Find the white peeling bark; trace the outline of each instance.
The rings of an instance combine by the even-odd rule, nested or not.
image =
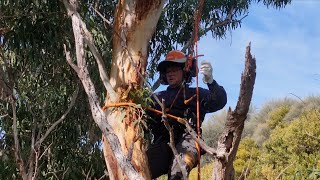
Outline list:
[[[94,121],[98,125],[101,130],[105,140],[108,142],[108,148],[110,149],[117,164],[126,179],[139,180],[145,179],[137,172],[136,168],[133,167],[131,162],[127,158],[121,149],[119,139],[115,133],[113,129],[107,121],[107,118],[100,105],[96,91],[93,83],[90,76],[86,63],[84,47],[84,37],[81,31],[85,30],[81,25],[81,19],[80,15],[76,12],[77,4],[77,0],[70,0],[70,4],[65,0],[63,0],[64,4],[68,10],[68,14],[71,18],[75,41],[76,53],[77,64],[73,64],[69,53],[65,48],[66,57],[67,61],[70,65],[76,72],[82,83],[86,93],[88,97],[89,103]]]
[[[149,42],[154,33],[165,1],[161,0],[146,1],[144,0],[120,0],[115,13],[115,17],[113,43],[113,53],[112,66],[110,76],[110,83],[119,96],[121,98],[129,86],[134,90],[138,90],[143,86],[143,81],[139,75],[140,72],[144,77],[146,68]],[[123,151],[128,154],[129,148],[133,145],[132,157],[131,160],[134,167],[141,175],[145,179],[151,179],[148,166],[147,158],[144,147],[140,139],[133,144],[136,132],[133,126],[133,118],[128,124],[128,121],[122,121],[118,118],[121,112],[117,111],[106,111],[108,122],[113,128],[115,133],[119,139]],[[126,177],[114,160],[115,153],[111,152],[109,145],[111,142],[104,142],[104,152],[106,161],[111,179],[126,179]],[[122,101],[130,101],[130,99],[126,99]],[[109,99],[105,101],[108,103]]]

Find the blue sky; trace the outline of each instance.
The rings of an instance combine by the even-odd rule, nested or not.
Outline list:
[[[222,85],[224,86],[228,94],[228,103],[226,107],[234,108],[238,99],[241,73],[244,69],[244,62],[245,48],[251,40],[251,54],[256,57],[257,63],[257,74],[252,103],[257,108],[261,107],[265,102],[286,97],[296,99],[297,97],[302,98],[313,95],[319,95],[320,85],[320,26],[319,19],[320,1],[316,0],[293,0],[293,2],[284,9],[279,10],[260,5],[252,4],[249,10],[249,16],[244,19],[241,27],[229,33],[226,39],[220,40],[215,40],[210,36],[202,38],[199,42],[199,54],[204,54],[200,61],[205,59],[212,62],[214,78]],[[200,87],[205,87],[204,83],[200,83]],[[200,76],[200,82],[202,77]]]

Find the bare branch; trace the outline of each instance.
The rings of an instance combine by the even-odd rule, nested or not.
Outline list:
[[[39,155],[39,151],[38,151],[35,149],[34,148],[35,158],[34,173],[33,172],[33,168],[32,166],[32,170],[31,168],[28,173],[29,173],[29,177],[31,178],[28,178],[33,180],[36,179],[38,173],[38,169]],[[32,165],[33,166],[33,162]]]
[[[8,116],[8,114],[3,114],[5,115],[0,115],[0,119]]]
[[[201,139],[199,139],[197,134],[190,125],[191,124],[187,123],[185,124],[186,128],[186,132],[188,132],[191,136],[193,140],[197,142],[199,146],[203,149],[209,154],[215,157],[216,155],[217,157],[216,151],[217,150],[209,146]]]
[[[162,121],[164,124],[169,133],[170,139],[169,145],[172,150],[173,153],[175,158],[177,161],[183,176],[183,179],[186,180],[187,180],[188,176],[187,169],[186,171],[186,166],[183,160],[181,160],[181,158],[177,151],[176,147],[175,146],[174,138],[174,134],[172,129],[169,124],[168,121],[165,110],[166,109],[165,105],[165,101],[163,98],[162,101],[163,106],[161,107],[162,109]]]
[[[100,73],[100,77],[107,91],[110,95],[110,98],[113,103],[117,98],[118,95],[116,93],[113,89],[109,81],[109,78],[106,72],[105,65],[103,59],[94,43],[94,39],[93,39],[92,35],[87,28],[85,22],[84,23],[80,15],[74,8],[71,8],[67,11],[73,14],[71,15],[75,17],[79,21],[79,25],[83,31],[85,36],[84,41],[89,47],[92,53],[95,58],[98,65],[99,73]]]
[[[315,136],[310,133],[306,131],[305,132],[307,136],[308,134],[308,136],[318,140],[320,140],[320,138]]]
[[[275,179],[276,180],[278,180],[285,171],[291,166],[296,162],[294,162],[290,164],[281,171]]]
[[[103,20],[105,22],[110,26],[112,26],[112,23],[108,20],[95,8],[93,8],[94,10]]]
[[[152,91],[154,91],[160,86],[161,82],[160,78],[158,78],[155,82],[152,87]]]
[[[36,123],[36,119],[34,116],[33,121],[33,123],[31,124],[33,124],[31,140],[31,144],[29,157],[28,166],[28,179],[32,179],[33,175],[33,171],[36,170],[34,171],[38,170],[33,168],[35,168],[34,165],[34,159],[36,162],[36,166],[38,162],[37,159],[37,152],[34,148],[35,140],[36,137],[35,136],[36,126],[37,128]]]
[[[67,51],[66,45],[64,43],[64,50],[66,57],[66,59],[69,65],[73,68],[76,73],[80,72],[79,71],[79,67],[73,63],[71,59],[70,53],[71,52]]]
[[[40,155],[39,160],[44,156],[49,149],[53,143],[50,143],[48,147],[44,150],[42,154]]]
[[[21,157],[20,145],[19,140],[17,126],[17,119],[16,108],[16,104],[14,100],[11,100],[11,105],[13,113],[13,123],[12,128],[13,128],[14,146],[14,153],[17,165],[21,176],[23,180],[25,180],[27,179],[27,175],[23,159]]]
[[[111,85],[109,81],[109,78],[106,72],[107,72],[105,68],[104,62],[101,55],[99,53],[97,48],[94,44],[93,39],[90,32],[86,29],[85,30],[87,38],[85,38],[85,42],[89,47],[95,58],[98,65],[99,73],[100,73],[100,77],[103,83],[106,90],[109,94],[109,99],[110,97],[111,102],[115,102],[118,97],[117,93],[114,90]],[[82,27],[85,28],[85,27],[86,26]]]
[[[62,180],[63,180],[65,175],[68,171],[69,169],[69,167],[67,167],[67,169],[63,172],[62,176]]]
[[[71,99],[70,104],[68,108],[64,114],[54,123],[51,126],[39,140],[35,143],[35,147],[40,146],[41,144],[45,139],[57,125],[63,121],[66,117],[74,105],[79,92],[79,88],[77,85],[76,89],[73,94]]]

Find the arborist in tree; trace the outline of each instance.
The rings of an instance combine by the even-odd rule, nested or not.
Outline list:
[[[165,100],[166,113],[183,118],[187,119],[189,124],[196,130],[197,122],[197,107],[196,88],[190,88],[189,85],[196,74],[196,67],[194,61],[189,69],[186,65],[188,60],[187,56],[181,51],[174,50],[167,53],[165,60],[159,63],[157,69],[160,73],[160,77],[162,85],[168,85],[167,90],[156,93],[157,97]],[[177,161],[174,157],[171,149],[168,144],[170,140],[169,134],[163,123],[161,121],[161,114],[155,114],[149,111],[149,115],[155,120],[150,122],[149,127],[154,137],[152,142],[147,151],[150,169],[153,178],[156,178],[164,174],[168,174],[168,179],[182,179],[183,176]],[[211,62],[202,61],[199,71],[204,75],[203,82],[208,85],[208,89],[200,88],[200,86],[198,92],[199,98],[199,117],[201,124],[203,121],[206,113],[214,112],[223,108],[226,104],[227,100],[227,96],[224,88],[213,79]],[[174,120],[169,119],[169,123],[173,129],[176,148],[186,166],[186,169],[188,173],[196,166],[199,160],[196,143],[192,138],[190,134],[185,132],[185,126]],[[155,103],[154,108],[161,111],[161,106]]]

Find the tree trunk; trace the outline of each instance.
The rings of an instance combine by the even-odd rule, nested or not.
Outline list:
[[[115,18],[113,42],[113,51],[112,66],[110,76],[110,84],[117,93],[119,98],[115,102],[127,102],[132,101],[126,96],[129,91],[133,91],[141,89],[143,82],[140,75],[144,76],[147,62],[148,48],[149,42],[154,32],[164,4],[164,0],[144,1],[146,0],[120,0],[115,13]],[[130,159],[134,167],[144,179],[151,179],[149,171],[147,157],[145,153],[145,149],[141,138],[136,141],[136,130],[132,123],[135,121],[135,116],[128,111],[125,119],[120,119],[122,112],[116,108],[115,109],[106,111],[106,114],[108,122],[112,127],[120,142],[122,150],[127,156],[132,153],[132,157]],[[128,179],[118,165],[114,154],[110,148],[109,143],[104,137],[103,146],[105,160],[108,168],[110,179]],[[110,97],[107,97],[106,104],[110,103]],[[133,150],[129,148],[133,146]]]
[[[218,143],[217,154],[217,158],[215,159],[214,168],[213,172],[212,179],[217,180],[225,180],[234,179],[234,173],[233,162],[235,158],[241,138],[241,136],[244,126],[244,122],[247,116],[253,92],[256,74],[256,60],[252,56],[250,52],[250,46],[251,46],[250,42],[246,49],[245,62],[245,69],[242,75],[241,79],[240,92],[238,100],[237,105],[233,112],[229,107],[225,128],[219,139]]]

